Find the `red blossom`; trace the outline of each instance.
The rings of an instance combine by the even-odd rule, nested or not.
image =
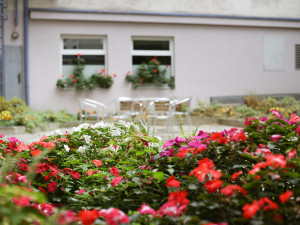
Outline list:
[[[74,77],[73,82],[77,82],[77,78],[76,80]]]
[[[199,179],[199,182],[203,182],[206,177],[206,176],[209,172],[211,174],[213,178],[218,179],[222,176],[222,173],[213,169],[214,165],[214,162],[207,158],[205,158],[199,161],[199,166],[195,168],[195,169],[191,171],[189,175],[191,176],[193,175]]]
[[[285,159],[290,159],[295,157],[297,154],[297,150],[295,149],[290,151],[289,151],[287,155],[287,158]]]
[[[271,201],[268,197],[264,197],[260,199],[259,202],[261,206],[261,207],[264,211],[269,210],[274,210],[278,209],[278,205],[275,202]]]
[[[247,193],[246,190],[238,185],[229,185],[225,187],[220,190],[221,193],[226,196],[230,196],[234,195],[235,191],[236,190],[237,190],[245,196],[246,196]]]
[[[271,135],[271,137],[270,137],[272,141],[277,142],[281,137],[281,135],[279,134],[273,134],[275,135]]]
[[[208,193],[212,193],[215,192],[222,186],[223,182],[224,181],[218,180],[207,180],[205,184],[204,185],[207,190]]]
[[[92,225],[97,218],[99,217],[99,213],[96,209],[90,210],[84,210],[82,209],[78,214],[78,218],[82,223],[84,225]]]
[[[111,184],[114,188],[116,185],[116,184],[120,183],[122,181],[123,177],[121,176],[117,177],[116,177],[112,180]]]
[[[95,164],[98,168],[99,167],[103,165],[102,163],[102,160],[96,160],[96,159],[92,161],[94,165]]]
[[[239,172],[235,172],[232,176],[231,181],[234,181],[239,175],[243,174],[243,171],[237,171]]]
[[[37,149],[32,151],[31,152],[32,157],[33,156],[37,156],[37,157],[43,152],[41,150]]]
[[[73,75],[71,73],[70,78],[73,78]]]
[[[173,188],[174,187],[180,187],[180,182],[177,180],[176,180],[174,176],[172,176],[165,182],[167,183],[166,186],[169,187]]]
[[[111,167],[110,170],[111,174],[115,176],[119,176],[119,169],[118,169],[113,166],[112,165],[112,169]]]
[[[30,205],[30,200],[31,198],[27,196],[22,196],[24,197],[14,197],[12,198],[12,202],[13,202],[20,206],[26,206]]]
[[[212,134],[210,138],[211,140],[216,141],[221,144],[222,144],[226,145],[228,141],[228,138],[224,138],[222,134],[223,133],[216,132]]]
[[[284,193],[280,194],[279,198],[282,204],[289,200],[291,196],[292,197],[293,196],[293,192],[289,190]]]
[[[242,209],[243,211],[243,216],[246,220],[247,219],[254,217],[257,212],[260,208],[260,206],[259,202],[255,200],[252,204],[245,204]]]
[[[49,193],[54,192],[56,191],[57,183],[58,182],[52,181],[54,182],[50,182],[47,186]]]

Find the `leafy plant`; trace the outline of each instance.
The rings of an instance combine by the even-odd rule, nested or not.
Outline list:
[[[113,84],[113,80],[111,76],[109,74],[105,75],[103,70],[98,73],[93,74],[91,77],[86,77],[83,72],[85,67],[84,63],[86,63],[84,59],[80,57],[82,55],[78,54],[76,59],[75,60],[74,58],[76,65],[72,74],[65,78],[62,78],[58,80],[56,86],[59,87],[64,88],[75,87],[75,91],[80,91],[88,89],[89,90],[97,88],[95,87],[104,88],[109,88]]]
[[[143,63],[138,66],[137,73],[135,74],[126,74],[126,81],[131,82],[134,88],[136,88],[140,86],[145,83],[164,84],[168,84],[170,88],[175,88],[174,77],[168,78],[164,75],[166,75],[166,69],[162,69],[160,65],[160,62],[155,58],[152,59],[147,62],[149,63]]]

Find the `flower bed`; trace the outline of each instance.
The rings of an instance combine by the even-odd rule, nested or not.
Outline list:
[[[300,185],[299,154],[300,117],[294,114],[286,121],[279,112],[273,111],[273,118],[246,118],[244,129],[240,130],[236,128],[221,132],[207,133],[200,130],[197,136],[177,137],[162,144],[157,137],[150,137],[142,127],[130,123],[114,124],[97,123],[93,125],[83,124],[64,134],[55,131],[48,137],[43,137],[40,141],[25,145],[13,137],[6,141],[1,140],[0,156],[5,158],[1,178],[2,187],[0,193],[4,198],[0,202],[0,216],[2,224],[34,224],[34,220],[46,224],[119,224],[123,223],[138,224],[286,224],[298,224],[300,219],[299,204]],[[15,219],[16,209],[19,223],[11,223]],[[26,186],[26,190],[15,187],[15,185]],[[35,196],[43,192],[45,196]],[[27,190],[34,190],[33,194]],[[12,159],[16,164],[11,163]]]

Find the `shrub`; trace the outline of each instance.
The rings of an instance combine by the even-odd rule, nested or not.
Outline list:
[[[96,217],[90,224],[97,223],[102,224],[104,219],[109,224],[129,223],[129,219],[124,213],[128,214],[132,224],[239,224],[243,225],[254,224],[298,224],[300,220],[299,210],[300,180],[299,160],[300,132],[300,117],[294,114],[287,120],[277,111],[272,111],[273,116],[269,118],[246,118],[244,129],[233,128],[222,132],[207,133],[200,130],[197,136],[177,137],[166,142],[162,146],[158,138],[148,136],[143,128],[130,123],[112,125],[103,123],[92,125],[84,124],[64,134],[55,131],[48,137],[43,137],[40,141],[25,145],[14,139],[2,143],[1,155],[12,155],[20,151],[20,158],[16,172],[22,175],[26,173],[29,164],[40,154],[41,162],[37,165],[36,176],[31,183],[33,189],[47,193],[48,201],[54,204],[62,204],[68,209],[74,209],[81,217],[85,212]],[[119,222],[113,223],[113,218]]]

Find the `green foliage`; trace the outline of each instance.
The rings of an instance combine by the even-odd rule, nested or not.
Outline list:
[[[83,209],[95,209],[118,208],[130,216],[130,223],[135,225],[148,224],[215,224],[226,223],[230,225],[266,224],[271,225],[290,225],[299,224],[300,172],[299,150],[300,146],[300,117],[296,116],[281,119],[281,115],[276,111],[271,118],[246,118],[244,129],[233,128],[222,132],[207,133],[201,130],[196,136],[177,137],[162,144],[157,137],[148,136],[144,128],[132,123],[111,124],[99,123],[93,125],[84,123],[65,134],[55,131],[48,138],[44,138],[25,147],[5,141],[1,144],[0,153],[3,157],[21,151],[18,165],[15,171],[24,176],[24,165],[34,161],[37,150],[42,152],[35,176],[31,180],[32,188],[37,191],[42,188],[47,194],[47,201],[53,204],[62,204],[67,208],[77,212]],[[144,214],[137,211],[144,203],[152,208],[157,214]],[[104,224],[100,218],[95,224]],[[53,182],[57,183],[55,188],[50,188]],[[288,197],[283,197],[287,193],[291,193]]]
[[[249,106],[245,105],[241,105],[243,106],[237,106],[234,111],[237,113],[239,113],[241,117],[253,117],[257,116],[261,114],[262,113],[258,111]]]
[[[59,79],[56,84],[57,87],[66,88],[70,88],[74,87],[76,91],[89,90],[95,89],[96,87],[103,88],[109,88],[113,85],[113,80],[111,76],[107,74],[107,75],[103,74],[104,70],[103,70],[99,73],[95,73],[90,77],[86,77],[83,72],[85,67],[84,63],[85,63],[84,59],[79,57],[81,56],[79,54],[75,60],[76,65],[74,69],[73,74],[69,75],[68,77]]]
[[[244,99],[245,106],[246,105],[253,108],[253,109],[257,109],[259,106],[260,101],[261,101],[257,95],[253,94],[248,94],[250,95],[246,96],[242,99]]]
[[[162,69],[160,65],[160,63],[156,58],[152,58],[148,63],[143,63],[138,66],[137,73],[135,74],[127,74],[125,79],[127,80],[125,81],[131,82],[133,86],[133,88],[136,88],[140,86],[145,83],[162,84],[168,84],[169,87],[174,88],[175,86],[174,77],[168,78],[164,75],[166,74],[166,69]]]

